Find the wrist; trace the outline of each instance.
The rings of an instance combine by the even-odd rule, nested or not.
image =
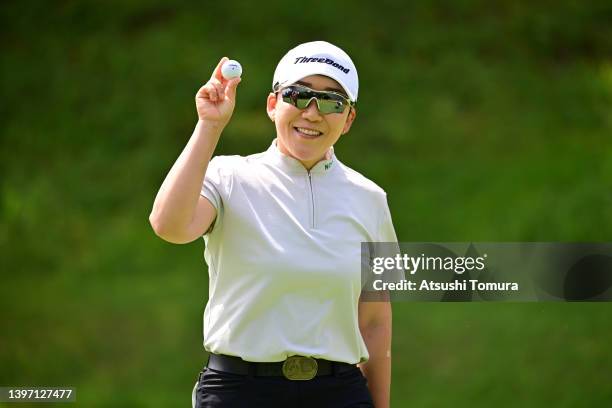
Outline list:
[[[218,136],[221,134],[227,123],[218,121],[213,121],[206,119],[200,119],[199,117],[196,127],[199,131],[210,135],[214,135]]]

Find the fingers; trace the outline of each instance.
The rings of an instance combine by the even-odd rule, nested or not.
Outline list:
[[[211,85],[214,87],[216,94],[218,100],[222,100],[225,94],[224,86],[216,81],[210,81]]]
[[[196,98],[201,98],[209,100],[213,102],[218,101],[223,94],[218,92],[217,88],[215,86],[212,82],[208,82],[208,83],[201,87],[197,93]]]
[[[224,79],[222,75],[222,70],[221,70],[223,63],[229,59],[227,57],[223,57],[218,64],[213,72],[212,77],[211,75],[211,80],[216,79],[220,81],[222,83]]]
[[[226,98],[230,97],[233,100],[235,97],[235,83],[233,86],[233,90],[228,95],[228,87],[234,80],[230,81],[227,85],[223,85],[214,80],[211,80],[203,86],[200,89],[197,94],[197,98],[203,98],[208,99],[213,102],[222,101]]]
[[[230,100],[235,101],[236,95],[236,90],[238,85],[241,81],[240,77],[229,80],[225,87],[225,97]]]
[[[237,87],[241,80],[241,78],[236,78],[229,80],[223,78],[221,71],[222,64],[229,59],[227,57],[223,57],[217,65],[210,80],[197,92],[196,97],[206,99],[212,102],[222,102],[225,100],[235,101]]]

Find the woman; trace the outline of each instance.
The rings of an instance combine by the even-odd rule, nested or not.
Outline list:
[[[221,74],[222,58],[209,81],[195,95],[199,119],[194,132],[160,188],[149,219],[157,235],[172,243],[188,243],[204,235],[210,280],[209,299],[204,315],[204,346],[211,356],[194,389],[194,407],[349,407],[389,407],[390,380],[391,312],[390,303],[361,301],[360,243],[366,241],[396,241],[384,191],[371,181],[337,161],[332,145],[351,128],[356,116],[355,104],[358,92],[358,76],[353,62],[345,52],[330,43],[319,41],[298,45],[281,59],[274,74],[273,91],[267,97],[267,112],[276,129],[276,138],[266,152],[249,156],[212,156],[220,136],[232,115],[240,78],[225,80]]]

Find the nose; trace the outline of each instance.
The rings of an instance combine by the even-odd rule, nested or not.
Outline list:
[[[302,112],[302,116],[306,119],[312,121],[316,121],[321,120],[321,115],[318,109],[317,101],[313,98],[312,98],[308,105]]]

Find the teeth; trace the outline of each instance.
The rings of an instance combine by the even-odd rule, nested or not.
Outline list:
[[[321,132],[314,130],[298,127],[297,129],[298,131],[307,135],[313,136],[317,136],[321,134]]]

